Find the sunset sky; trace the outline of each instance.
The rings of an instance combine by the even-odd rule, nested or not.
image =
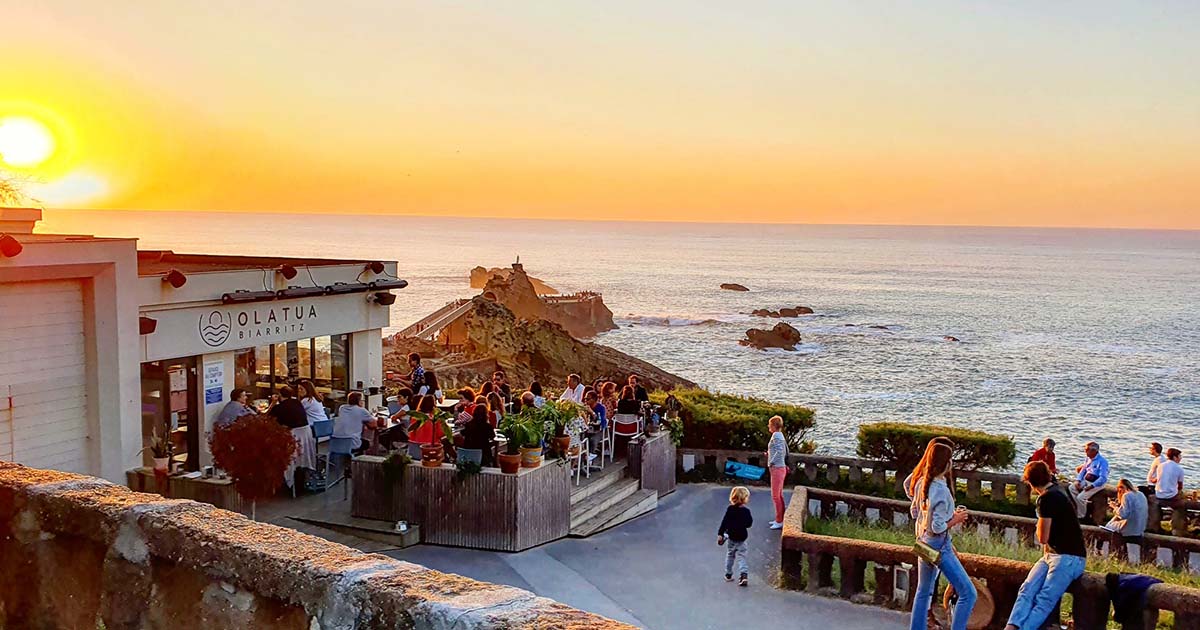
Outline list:
[[[37,165],[15,168],[33,194],[49,207],[768,222],[1102,226],[1200,229],[1200,2],[799,2],[500,2],[419,4],[391,2],[41,0],[0,4],[0,120],[35,120],[53,136],[54,153]]]

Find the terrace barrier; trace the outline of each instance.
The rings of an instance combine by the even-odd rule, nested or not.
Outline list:
[[[583,612],[517,588],[490,584],[355,550],[285,528],[259,523],[207,504],[139,493],[100,479],[0,462],[0,628],[211,628],[312,629],[437,628],[619,629],[632,626]]]
[[[889,487],[901,492],[904,475],[900,475],[896,466],[886,462],[861,458],[810,454],[790,453],[787,457],[789,469],[795,472],[792,478],[801,484],[821,482],[838,483],[844,474],[851,483],[866,483],[879,487]],[[1018,474],[986,471],[956,470],[955,474],[958,479],[965,482],[966,496],[973,499],[990,498],[995,501],[1006,501],[1021,505],[1031,505],[1030,490]],[[685,455],[694,456],[697,466],[720,468],[726,459],[765,466],[765,454],[753,451],[680,447],[678,451],[678,464],[681,471]],[[1173,535],[1180,536],[1187,535],[1187,519],[1200,519],[1200,501],[1184,501],[1181,505],[1184,512],[1172,520]],[[1101,524],[1109,519],[1107,501],[1115,496],[1115,486],[1110,486],[1092,498],[1091,508],[1093,521]],[[1154,497],[1149,497],[1149,531],[1158,532],[1163,518],[1176,516],[1169,507],[1160,505]]]
[[[809,592],[834,595],[861,603],[888,604],[895,600],[897,593],[907,594],[898,604],[910,610],[917,582],[916,560],[910,546],[810,534],[805,531],[805,523],[809,516],[809,500],[817,496],[824,506],[835,496],[818,494],[812,489],[796,486],[786,511],[781,541],[781,581],[786,587],[797,588],[803,585]],[[984,580],[995,601],[996,611],[989,628],[1003,628],[1007,614],[1011,610],[1019,588],[1031,567],[1030,563],[973,554],[958,554],[969,575]],[[1200,630],[1200,590],[1159,583],[1148,590],[1144,627],[1155,628],[1161,609],[1174,612],[1174,627],[1178,630]],[[1084,630],[1105,629],[1109,613],[1109,602],[1103,574],[1086,573],[1067,590],[1073,595],[1074,627]],[[875,592],[867,592],[865,578],[869,570],[875,578]]]

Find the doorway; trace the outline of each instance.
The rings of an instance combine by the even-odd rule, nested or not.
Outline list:
[[[197,362],[195,356],[186,358],[149,362],[141,364],[143,442],[148,445],[152,436],[167,436],[172,447],[171,470],[199,471],[200,440],[203,427],[199,414]]]

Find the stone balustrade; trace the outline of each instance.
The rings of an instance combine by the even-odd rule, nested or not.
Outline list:
[[[810,534],[805,531],[810,502],[820,503],[822,511],[837,512],[836,503],[847,493],[835,493],[798,486],[794,490],[785,514],[781,543],[781,583],[788,588],[803,588],[813,593],[837,596],[861,603],[899,606],[910,610],[917,582],[916,561],[911,546],[890,544]],[[989,628],[1002,628],[1020,587],[1032,565],[1025,562],[972,554],[958,554],[969,575],[984,580],[996,603],[996,611]],[[1147,594],[1146,628],[1154,628],[1161,610],[1173,611],[1175,628],[1179,630],[1200,630],[1200,590],[1173,585],[1159,584],[1150,588]],[[1072,593],[1074,628],[1097,629],[1106,627],[1109,610],[1109,602],[1103,574],[1086,573],[1067,591]],[[875,591],[866,592],[868,570],[874,575]],[[855,510],[867,508],[865,502],[855,501]],[[892,501],[889,506],[894,511],[905,503]]]
[[[103,480],[0,462],[0,628],[159,628],[366,629],[381,628],[442,629],[454,628],[615,629],[632,627],[515,588],[485,583],[373,554],[368,554],[292,530],[251,521],[243,516],[202,503],[134,492]]]
[[[838,483],[844,477],[853,483],[867,482],[878,487],[892,487],[899,491],[902,487],[903,479],[896,466],[882,461],[853,457],[790,453],[787,460],[795,483]],[[960,482],[964,482],[967,497],[972,499],[989,498],[995,501],[1006,501],[1029,506],[1032,501],[1029,489],[1018,474],[988,471],[956,470],[955,474]],[[694,455],[697,465],[719,469],[726,460],[730,460],[765,466],[765,454],[752,451],[679,447],[678,456],[681,468],[684,455]],[[1115,496],[1115,487],[1111,486],[1093,498],[1091,505],[1093,521],[1101,524],[1109,519],[1107,501]],[[1149,497],[1150,516],[1148,530],[1157,533],[1165,516],[1175,516],[1171,510]],[[1188,518],[1200,519],[1200,501],[1184,501],[1182,506]],[[1186,536],[1186,518],[1174,518],[1172,535]]]

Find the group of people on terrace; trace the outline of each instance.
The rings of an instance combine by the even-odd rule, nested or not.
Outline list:
[[[1165,449],[1160,442],[1152,442],[1147,446],[1151,461],[1144,485],[1135,485],[1129,478],[1122,478],[1117,482],[1115,498],[1109,500],[1108,504],[1114,515],[1103,527],[1113,532],[1114,547],[1124,550],[1126,543],[1141,544],[1149,519],[1149,499],[1153,498],[1159,506],[1171,508],[1173,525],[1186,522],[1186,512],[1183,508],[1184,494],[1184,471],[1181,465],[1182,451],[1176,447]],[[1110,472],[1108,460],[1101,454],[1098,442],[1090,441],[1085,446],[1085,461],[1075,468],[1075,474],[1066,485],[1078,519],[1085,524],[1093,524],[1089,512],[1089,502],[1107,487]],[[1032,454],[1028,461],[1044,463],[1052,474],[1057,475],[1054,440],[1047,438],[1041,447]]]

